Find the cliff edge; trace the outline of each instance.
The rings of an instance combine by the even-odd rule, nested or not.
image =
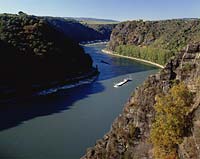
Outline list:
[[[154,75],[149,76],[141,86],[137,88],[128,102],[124,107],[123,111],[114,122],[109,132],[101,139],[97,141],[95,146],[88,149],[85,155],[81,159],[123,159],[127,158],[142,159],[147,159],[156,158],[153,153],[154,151],[154,146],[150,140],[151,130],[157,114],[155,107],[157,97],[161,94],[164,95],[168,94],[175,83],[183,83],[192,95],[192,101],[187,112],[187,120],[190,125],[184,127],[185,132],[181,137],[180,143],[175,145],[175,151],[177,154],[176,158],[189,159],[198,159],[200,156],[200,43],[188,44],[185,49],[176,54],[176,56],[170,60],[160,72]]]

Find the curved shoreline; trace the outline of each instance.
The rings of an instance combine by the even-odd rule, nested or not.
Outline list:
[[[52,81],[44,85],[38,84],[32,84],[31,87],[31,94],[19,97],[16,96],[16,90],[12,90],[14,91],[10,93],[1,92],[0,95],[1,96],[0,100],[0,104],[4,104],[10,102],[10,101],[14,101],[22,98],[23,99],[28,98],[34,96],[41,96],[52,94],[59,91],[59,90],[63,90],[74,87],[93,82],[98,77],[99,73],[98,69],[93,67],[90,71],[81,75],[71,78],[67,78],[66,80],[60,81]]]
[[[53,81],[49,83],[45,86],[46,85],[39,85],[38,89],[36,86],[34,93],[40,95],[44,94],[40,92],[46,92],[44,91],[56,89],[56,91],[52,91],[52,93],[57,92],[58,90],[67,89],[68,85],[71,89],[71,86],[74,86],[78,84],[80,85],[80,81],[81,82],[88,80],[89,80],[89,81],[97,76],[98,76],[99,72],[98,69],[94,68],[93,68],[88,72],[83,74],[72,78],[68,78],[62,81]],[[51,94],[51,93],[47,93],[50,94]],[[65,87],[67,88],[64,88]]]
[[[67,81],[67,80],[62,83],[59,84],[51,87],[49,88],[44,89],[37,92],[36,93],[35,95],[44,96],[42,95],[47,95],[55,93],[61,90],[65,90],[67,89],[76,87],[84,84],[88,84],[93,82],[94,81],[95,81],[98,76],[99,72],[97,69],[93,68],[93,70],[92,71],[85,74],[81,76],[75,77],[74,78]]]
[[[100,50],[104,53],[115,56],[126,58],[134,60],[139,61],[150,64],[156,66],[160,68],[164,68],[164,66],[150,61],[138,58],[127,56],[122,55],[118,54],[116,54],[112,51],[104,49]]]

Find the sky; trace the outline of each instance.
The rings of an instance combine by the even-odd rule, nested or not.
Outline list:
[[[200,0],[0,0],[0,13],[18,13],[18,11],[22,11],[28,14],[35,15],[48,16],[71,17],[87,17],[108,19],[112,19],[121,21],[142,19],[147,20],[175,19],[176,18],[200,18]]]

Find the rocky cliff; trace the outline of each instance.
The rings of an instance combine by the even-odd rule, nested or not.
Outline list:
[[[181,51],[165,65],[164,69],[160,70],[160,72],[154,75],[149,76],[143,84],[135,90],[132,96],[124,107],[123,111],[113,123],[110,131],[101,139],[97,141],[95,146],[88,149],[85,155],[81,159],[127,159],[131,158],[138,159],[148,159],[155,158],[153,154],[154,146],[150,140],[150,134],[152,127],[152,125],[155,121],[156,112],[155,109],[156,99],[159,94],[168,94],[169,90],[173,87],[174,83],[184,83],[192,94],[193,100],[186,115],[190,126],[184,128],[187,133],[184,133],[179,143],[175,145],[175,150],[177,154],[176,158],[187,159],[200,159],[200,43],[194,43],[189,45]]]
[[[131,21],[123,22],[119,24],[113,29],[110,40],[109,45],[107,49],[115,52],[118,54],[142,59],[163,65],[168,61],[168,59],[178,52],[186,45],[190,42],[190,43],[194,43],[200,41],[200,19],[172,19],[174,20],[150,21],[144,21],[140,20],[138,21]]]
[[[122,45],[133,45],[142,47],[143,46],[153,46],[151,47],[166,49],[175,52],[180,51],[184,46],[190,42],[198,42],[200,39],[200,20],[198,19],[176,19],[172,20],[150,21],[145,21],[141,20],[137,21],[130,21],[119,23],[113,30],[111,35],[111,39],[109,45],[109,49],[111,50],[115,50],[117,46]]]

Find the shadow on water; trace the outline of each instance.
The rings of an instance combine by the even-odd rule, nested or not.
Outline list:
[[[45,116],[50,115],[55,113],[59,113],[70,108],[73,104],[75,102],[84,98],[87,98],[89,95],[97,93],[104,91],[104,87],[101,83],[97,82],[95,82],[91,84],[82,85],[75,88],[70,89],[63,91],[57,92],[56,94],[47,96],[41,96],[33,97],[24,101],[20,101],[7,104],[1,106],[3,107],[0,111],[0,131],[3,130],[11,128],[23,123],[25,121],[41,116]]]
[[[106,89],[104,87],[100,81],[127,74],[151,70],[156,69],[156,67],[131,60],[117,57],[109,56],[111,55],[104,54],[100,51],[106,46],[104,45],[94,45],[96,46],[84,47],[85,51],[93,57],[94,65],[98,65],[99,71],[100,69],[100,74],[97,81],[90,84],[82,85],[75,88],[60,91],[54,94],[46,96],[40,96],[32,97],[26,100],[14,102],[5,105],[1,104],[0,117],[0,131],[14,127],[28,120],[41,116],[45,116],[50,115],[55,113],[59,113],[70,108],[74,103],[80,100],[88,97],[89,95],[102,92]],[[101,62],[103,60],[110,64],[109,65]]]

